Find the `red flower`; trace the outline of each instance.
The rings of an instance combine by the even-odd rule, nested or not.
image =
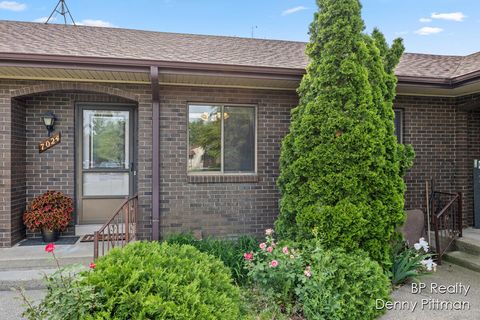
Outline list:
[[[91,262],[89,266],[90,268],[91,269],[95,269],[96,265],[94,262]]]
[[[253,260],[253,253],[251,252],[249,253],[244,253],[244,259],[248,261],[249,261]]]
[[[54,243],[50,243],[46,245],[45,250],[46,252],[51,253],[53,252],[55,248],[55,244]]]

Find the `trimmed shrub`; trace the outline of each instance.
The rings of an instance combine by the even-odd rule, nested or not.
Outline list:
[[[229,240],[209,238],[198,240],[191,234],[177,234],[169,236],[166,241],[169,243],[182,244],[187,244],[193,246],[202,252],[207,253],[221,260],[225,266],[229,268],[232,274],[234,281],[238,284],[246,284],[248,272],[244,267],[244,253],[256,251],[258,247],[257,244],[256,239],[250,236],[242,236],[235,240]]]
[[[327,249],[342,248],[348,251],[362,249],[389,271],[392,263],[390,242],[395,234],[395,230],[404,220],[404,195],[405,187],[402,177],[413,159],[413,149],[398,144],[394,131],[394,117],[393,104],[396,82],[394,71],[403,51],[402,40],[396,40],[390,48],[381,33],[376,29],[371,36],[363,33],[364,23],[361,17],[361,6],[358,0],[317,0],[319,9],[310,28],[311,39],[307,47],[310,64],[299,88],[299,105],[293,110],[290,131],[283,140],[280,161],[281,173],[278,180],[278,185],[281,192],[280,214],[276,224],[276,229],[282,237],[299,240],[315,238]]]
[[[385,311],[376,309],[376,299],[389,300],[390,281],[378,263],[370,259],[365,252],[359,251],[352,253],[347,253],[343,250],[337,249],[331,251],[315,248],[308,254],[304,254],[305,259],[310,258],[309,265],[310,276],[305,279],[303,284],[298,290],[300,302],[303,306],[304,315],[308,319],[349,320],[368,320],[376,318]]]
[[[152,242],[137,242],[120,249],[114,249],[107,255],[99,259],[94,270],[87,275],[84,283],[95,287],[99,294],[99,307],[93,316],[102,319],[174,319],[178,320],[189,319],[238,319],[240,315],[240,302],[239,289],[232,284],[229,270],[217,259],[199,251],[192,246]]]

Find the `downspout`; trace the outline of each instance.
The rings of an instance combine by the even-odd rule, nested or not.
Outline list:
[[[152,135],[153,133],[152,142],[152,183],[152,240],[157,242],[160,238],[159,236],[160,216],[160,152],[159,154],[160,146],[160,114],[159,91],[160,91],[159,84],[159,68],[155,66],[150,66],[150,76],[152,96]]]

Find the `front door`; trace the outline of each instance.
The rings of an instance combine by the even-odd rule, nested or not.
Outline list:
[[[120,106],[80,105],[77,114],[79,131],[77,137],[77,206],[78,220],[79,224],[104,223],[112,216],[114,212],[126,197],[133,195],[135,182],[134,159],[134,126],[133,111],[132,107]]]

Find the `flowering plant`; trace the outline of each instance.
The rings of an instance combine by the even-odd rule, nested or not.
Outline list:
[[[436,271],[437,264],[433,261],[433,256],[429,251],[429,244],[424,238],[420,238],[418,243],[414,244],[413,248],[408,247],[405,243],[398,243],[394,249],[394,262],[392,268],[392,284],[395,286],[401,285],[410,279],[415,279],[420,275],[434,271]]]
[[[61,267],[58,259],[55,254],[55,243],[50,243],[46,245],[44,250],[51,255],[57,266],[57,270],[51,274],[45,274],[44,279],[47,289],[46,297],[39,303],[33,303],[22,288],[18,291],[26,307],[23,316],[28,319],[34,320],[43,319],[86,319],[98,305],[100,295],[93,286],[82,283],[89,272],[94,272],[94,270],[89,271],[84,265],[77,264]],[[94,269],[95,263],[90,263],[90,269]]]
[[[303,259],[299,250],[294,248],[292,244],[284,243],[276,243],[274,237],[274,231],[267,228],[266,233],[265,241],[259,244],[260,251],[254,252],[248,252],[243,255],[246,263],[246,267],[249,271],[249,276],[260,289],[284,309],[291,309],[295,301],[295,290],[300,281],[298,280],[305,277],[303,263]]]
[[[57,191],[47,191],[47,192],[33,199],[30,203],[27,210],[24,214],[23,219],[26,226],[29,230],[34,231],[45,229],[52,231],[56,230],[63,231],[68,227],[73,210],[73,199]]]

